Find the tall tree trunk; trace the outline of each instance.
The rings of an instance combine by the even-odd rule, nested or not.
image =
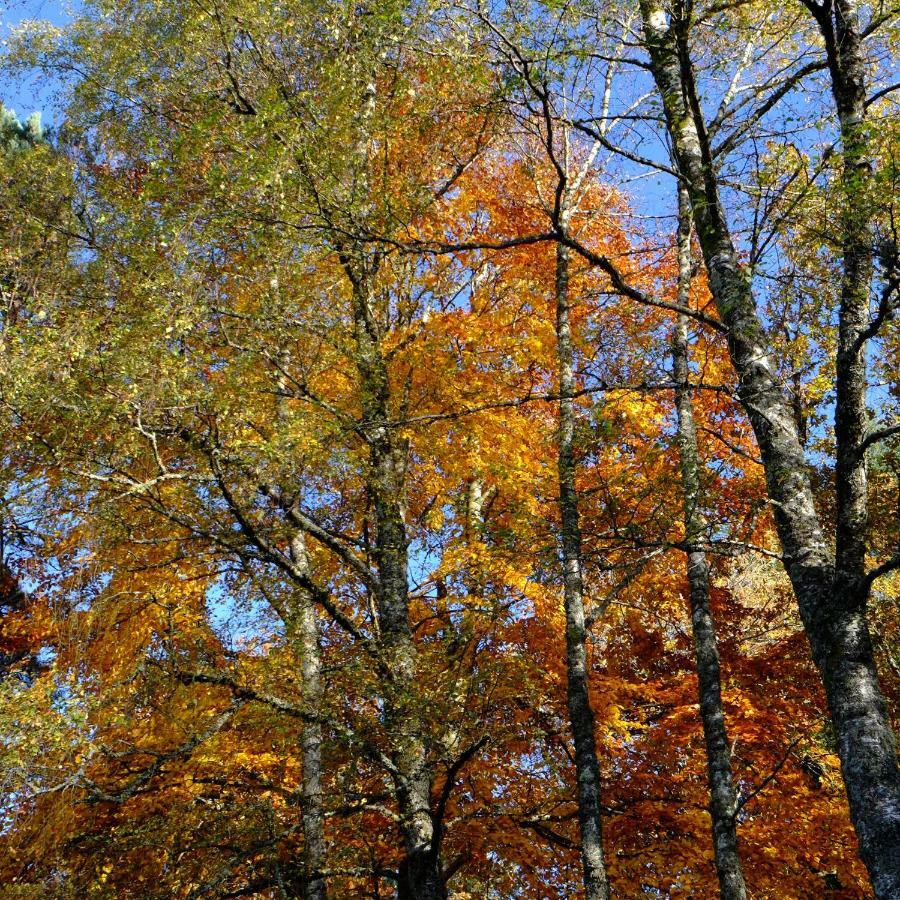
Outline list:
[[[327,859],[321,784],[322,774],[322,725],[312,720],[304,722],[301,737],[301,821],[304,841],[302,894],[303,900],[327,900],[327,882],[323,874]],[[323,695],[320,635],[314,600],[308,589],[296,588],[285,605],[277,610],[284,621],[287,635],[295,651],[300,656],[301,696],[304,708],[314,713],[321,712]],[[289,554],[296,570],[311,583],[312,576],[305,534],[298,530],[291,536]],[[280,428],[286,424],[286,406],[283,394],[287,388],[285,373],[289,367],[291,354],[285,349],[281,354],[278,380],[279,396],[276,402],[275,415]]]
[[[399,900],[443,900],[446,896],[431,810],[431,775],[416,693],[417,653],[409,623],[408,550],[404,511],[405,470],[408,447],[391,421],[389,372],[381,349],[382,331],[373,300],[372,283],[382,259],[378,251],[367,253],[366,248],[335,235],[339,257],[352,288],[351,303],[356,363],[361,388],[362,429],[369,451],[367,487],[374,514],[374,558],[379,580],[375,600],[380,649],[389,672],[384,680],[384,722],[391,746],[390,751],[404,852],[398,887]],[[350,223],[364,220],[371,206],[369,171],[370,128],[377,102],[377,62],[366,74],[353,74],[362,91],[353,161],[348,208],[354,210]],[[374,33],[366,36],[380,46],[380,36]],[[382,47],[370,59],[370,64],[381,58]],[[367,4],[361,4],[358,10],[367,12]],[[362,24],[361,38],[369,26]]]
[[[745,900],[747,894],[737,844],[736,801],[731,755],[723,710],[719,659],[715,626],[710,607],[709,564],[701,543],[707,527],[701,506],[700,464],[690,385],[688,321],[686,316],[678,315],[672,342],[673,372],[677,418],[677,438],[682,482],[686,553],[693,640],[698,678],[699,700],[707,757],[714,853],[721,897],[727,900]],[[688,307],[691,276],[691,225],[690,202],[684,187],[679,187],[678,265],[679,269],[679,306]]]
[[[416,651],[409,620],[407,536],[403,513],[403,497],[407,448],[391,423],[388,371],[381,349],[381,330],[371,301],[369,263],[360,251],[355,259],[344,263],[353,286],[353,310],[357,368],[361,379],[362,424],[369,448],[368,489],[372,498],[375,521],[374,555],[379,578],[376,602],[381,648],[391,676],[385,680],[385,724],[391,744],[391,755],[395,770],[395,784],[405,852],[398,897],[419,900],[442,900],[446,892],[434,839],[434,828],[431,812],[431,780],[422,725],[416,697]]]
[[[575,424],[574,395],[575,391],[574,356],[570,323],[569,294],[569,248],[559,242],[556,249],[556,318],[559,392],[558,475],[566,631],[567,699],[575,752],[578,809],[585,895],[589,900],[606,900],[610,894],[603,849],[600,795],[600,776],[595,741],[593,710],[590,706],[582,566],[582,545],[575,477],[574,442]]]
[[[869,193],[872,171],[865,121],[866,108],[865,63],[855,7],[852,0],[838,0],[829,6],[809,6],[824,38],[843,149],[840,229],[842,260],[836,376],[835,432],[837,449],[836,464],[836,578],[838,589],[848,594],[848,601],[852,604],[864,578],[868,520],[866,455],[861,450],[868,426],[866,403],[867,379],[864,333],[870,319],[869,301],[873,269],[872,198]]]
[[[304,871],[303,900],[327,900],[327,885],[323,872],[326,862],[327,849],[325,840],[321,782],[322,766],[322,727],[318,722],[304,722],[301,740],[302,778],[300,796],[304,844],[303,857]],[[320,711],[323,696],[320,636],[313,599],[306,591],[296,591],[288,632],[301,658],[301,690],[304,709]],[[292,539],[290,549],[292,560],[299,571],[309,575],[309,562],[304,535],[298,531]]]
[[[722,205],[703,117],[696,91],[683,22],[669,17],[660,0],[640,0],[651,69],[662,99],[676,165],[688,191],[711,290],[720,316],[726,328],[731,359],[739,379],[739,395],[754,430],[763,463],[786,568],[794,589],[805,629],[826,690],[852,816],[863,856],[877,897],[900,897],[900,783],[894,737],[878,681],[866,616],[864,590],[847,591],[836,576],[835,562],[818,519],[803,451],[792,412],[777,381],[766,336],[756,308],[747,273],[741,268]],[[840,554],[846,555],[847,537],[842,536]],[[840,392],[859,390],[845,385]]]
[[[869,591],[865,576],[868,518],[867,464],[864,443],[868,429],[866,343],[865,333],[870,320],[870,297],[873,268],[873,204],[871,194],[872,162],[866,127],[866,68],[863,46],[854,0],[836,0],[829,4],[809,6],[824,38],[843,151],[840,216],[842,263],[836,371],[835,419],[836,461],[835,607],[843,611],[849,623],[843,638],[850,653],[858,656],[864,650],[868,667],[872,652],[864,614]],[[867,812],[853,810],[862,853],[878,897],[900,897],[900,784],[893,735],[887,722],[883,732],[852,727],[856,721],[865,724],[870,715],[863,697],[834,695],[841,720],[851,723],[851,728],[837,731],[845,782],[855,784],[860,806],[870,807]]]

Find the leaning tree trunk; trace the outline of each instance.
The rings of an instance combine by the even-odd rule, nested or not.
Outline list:
[[[877,897],[900,897],[900,783],[893,732],[878,679],[865,611],[864,591],[844,591],[817,515],[805,457],[791,410],[778,384],[767,339],[754,302],[748,275],[740,265],[721,201],[702,111],[697,97],[683,22],[670,20],[665,6],[657,0],[641,0],[645,39],[653,75],[662,100],[676,165],[690,196],[698,236],[715,304],[727,332],[730,355],[739,380],[739,395],[755,433],[763,463],[786,568],[795,593],[808,639],[825,687],[852,816],[860,846]]]
[[[596,750],[593,712],[590,706],[582,566],[582,544],[575,479],[574,440],[575,424],[574,396],[575,390],[574,364],[569,305],[569,248],[558,242],[556,250],[556,311],[559,394],[558,470],[566,636],[567,699],[575,753],[578,810],[585,895],[590,900],[606,900],[609,896],[609,885],[604,859],[601,819],[600,776]]]
[[[690,385],[688,319],[679,313],[672,341],[673,373],[677,419],[677,432],[683,496],[683,513],[693,640],[698,678],[699,704],[706,749],[715,864],[722,898],[726,900],[746,900],[747,895],[737,843],[737,803],[732,768],[731,752],[724,718],[719,659],[715,626],[711,611],[709,585],[710,569],[702,543],[706,528],[702,507],[699,457]],[[691,227],[690,202],[685,190],[680,187],[678,241],[679,305],[688,307],[691,276]]]
[[[381,652],[390,675],[384,680],[385,724],[390,742],[399,814],[405,852],[398,891],[401,900],[444,900],[446,892],[437,851],[431,809],[431,779],[422,724],[416,698],[416,652],[409,621],[407,534],[402,510],[407,448],[390,419],[388,370],[381,349],[381,331],[373,306],[369,286],[372,273],[366,270],[369,264],[360,252],[357,260],[344,263],[353,287],[353,309],[356,362],[361,384],[362,426],[369,449],[368,489],[373,501],[375,524],[374,556],[379,578],[376,600]]]
[[[301,819],[304,839],[303,858],[304,875],[303,888],[303,900],[327,900],[327,886],[323,871],[325,867],[327,850],[325,839],[321,781],[322,769],[322,725],[310,719],[304,723],[301,739]],[[304,708],[314,713],[320,713],[323,696],[320,637],[314,602],[307,591],[299,590],[295,592],[288,625],[289,635],[300,655],[301,667],[301,694]],[[295,567],[305,575],[309,575],[309,560],[303,534],[298,531],[291,540],[290,553]]]

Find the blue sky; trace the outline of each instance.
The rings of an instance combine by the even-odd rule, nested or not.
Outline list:
[[[22,120],[35,111],[40,111],[45,124],[52,125],[59,120],[59,112],[53,107],[53,96],[58,86],[55,82],[37,73],[13,78],[6,73],[0,72],[0,99],[6,106],[14,109]],[[7,0],[3,3],[0,36],[5,45],[11,34],[24,20],[44,20],[60,26],[70,20],[80,4],[77,0]]]

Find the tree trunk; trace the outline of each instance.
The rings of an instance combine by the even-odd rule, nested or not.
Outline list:
[[[872,171],[868,141],[864,127],[866,109],[865,66],[855,7],[847,0],[838,0],[833,4],[834,22],[825,10],[816,9],[815,18],[824,37],[843,150],[840,220],[842,259],[836,377],[835,434],[836,438],[836,578],[839,590],[848,592],[851,605],[864,579],[868,519],[867,474],[866,455],[860,451],[869,425],[866,406],[867,376],[863,335],[870,318],[869,300],[873,269],[872,201],[869,193]]]
[[[852,816],[865,862],[877,897],[900,897],[900,783],[894,737],[878,680],[866,618],[864,590],[847,591],[836,576],[835,563],[818,519],[804,454],[791,410],[776,379],[765,332],[759,319],[747,274],[739,263],[720,198],[704,122],[694,85],[686,38],[674,32],[684,23],[670,22],[664,5],[655,0],[641,0],[646,44],[653,74],[662,100],[677,167],[688,191],[711,290],[721,319],[726,328],[731,359],[739,379],[739,395],[754,430],[763,463],[786,568],[794,589],[804,626],[826,690]],[[846,536],[841,537],[840,555],[845,557]],[[859,388],[845,385],[838,392],[855,391]]]
[[[368,263],[360,252],[358,261],[346,261],[345,267],[353,285],[353,308],[356,361],[361,383],[363,428],[369,448],[368,489],[372,498],[375,521],[374,555],[379,578],[376,602],[381,647],[390,675],[385,681],[385,725],[389,737],[405,856],[400,875],[399,897],[420,900],[441,900],[447,895],[434,842],[434,828],[431,812],[431,779],[426,756],[426,746],[416,698],[416,651],[409,622],[407,539],[402,507],[407,449],[390,420],[388,371],[380,347],[381,331],[370,299]]]
[[[737,845],[736,800],[730,747],[725,724],[716,633],[710,606],[709,565],[701,543],[707,527],[701,506],[700,464],[690,386],[688,323],[686,315],[678,315],[672,343],[678,442],[683,493],[685,539],[693,640],[698,677],[699,701],[707,758],[714,853],[721,898],[728,900],[746,900],[747,894]],[[691,228],[690,201],[684,188],[679,187],[678,263],[679,269],[679,305],[688,307],[691,276]]]
[[[304,844],[303,857],[304,871],[303,900],[327,900],[327,884],[322,872],[325,866],[327,850],[325,841],[321,783],[322,761],[322,727],[318,722],[304,722],[301,741],[302,778],[300,796]],[[320,638],[314,603],[308,592],[298,591],[295,595],[295,607],[291,610],[290,635],[301,658],[301,686],[303,706],[310,711],[319,712],[322,700],[321,659]],[[309,561],[303,534],[299,532],[291,540],[290,553],[295,566],[304,573],[309,574]]]
[[[566,631],[567,699],[575,752],[578,809],[585,895],[589,900],[606,900],[610,895],[603,851],[600,797],[600,775],[595,743],[594,718],[590,703],[582,567],[582,545],[575,480],[574,439],[575,425],[574,394],[575,390],[574,357],[569,317],[569,248],[560,243],[556,247],[556,283],[557,345],[560,401],[559,407],[558,462],[559,494]]]
[[[867,462],[863,444],[868,430],[866,340],[864,335],[870,319],[870,296],[873,271],[873,207],[871,193],[872,164],[866,126],[866,65],[854,0],[836,0],[831,4],[811,8],[824,38],[843,151],[840,218],[842,262],[837,355],[835,420],[836,462],[835,606],[842,622],[834,631],[837,643],[851,664],[837,662],[851,684],[851,690],[828,692],[834,713],[847,726],[836,730],[841,761],[861,850],[878,897],[900,897],[900,784],[893,733],[881,695],[868,693],[875,675],[865,610],[869,591],[865,576],[868,518]]]

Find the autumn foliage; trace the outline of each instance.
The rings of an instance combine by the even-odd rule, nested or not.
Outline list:
[[[613,897],[712,897],[718,892],[688,587],[670,341],[680,296],[675,233],[642,220],[636,197],[599,168],[582,133],[548,130],[545,110],[511,105],[509,86],[490,63],[490,30],[466,44],[449,18],[412,5],[190,4],[181,12],[137,0],[121,8],[98,2],[63,33],[28,32],[16,62],[77,71],[59,139],[9,150],[1,161],[4,309],[0,390],[3,451],[0,596],[0,896],[14,898],[308,897],[317,878],[331,897],[401,897],[415,863],[416,814],[431,822],[427,848],[452,898],[575,897],[583,888],[576,778],[569,714],[559,484],[558,261],[552,211],[562,155],[581,178],[568,227],[584,252],[572,253],[568,290],[576,378],[574,451],[587,627],[588,681],[600,770],[605,863]],[[766,481],[703,267],[694,266],[689,282],[691,381],[724,712],[731,744],[740,855],[750,897],[868,897],[825,698],[782,563]],[[802,393],[821,515],[832,516],[833,472],[827,458],[828,374],[819,363],[834,327],[824,298],[794,335],[775,334]],[[897,708],[896,572],[880,579],[870,601],[882,689]],[[873,549],[887,555],[896,541],[897,445],[884,443],[871,473]],[[791,247],[793,275],[815,283],[825,262]],[[816,215],[817,196],[790,210],[792,235],[808,232]],[[656,304],[636,302],[590,254],[614,261],[619,277]],[[427,785],[424,813],[408,797],[417,778]],[[884,388],[896,398],[896,369],[883,365]],[[311,828],[321,827],[321,854],[311,863]]]

